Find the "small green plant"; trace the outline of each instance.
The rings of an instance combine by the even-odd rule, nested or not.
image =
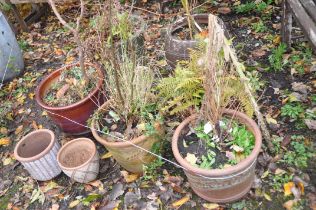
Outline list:
[[[255,1],[247,2],[243,4],[241,4],[235,7],[235,11],[238,13],[249,13],[254,11],[258,13],[261,13],[265,11],[272,2],[272,0],[268,0],[266,1],[261,1],[257,3]]]
[[[23,40],[19,40],[18,43],[20,47],[23,51],[27,51],[29,47],[29,45],[27,41],[22,39]]]
[[[161,158],[157,158],[157,159],[150,163],[143,166],[144,172],[143,177],[141,177],[145,180],[151,180],[156,178],[158,174],[157,171],[157,169],[163,165],[164,163]],[[161,142],[157,142],[152,146],[151,151],[152,152],[156,154],[161,154]]]
[[[308,165],[308,161],[313,155],[312,150],[302,142],[304,139],[304,137],[298,136],[293,136],[292,139],[291,146],[291,150],[285,152],[283,159],[280,161],[289,165],[293,165],[299,168],[306,168]]]
[[[288,117],[289,117],[293,120],[298,120],[301,114],[304,113],[304,110],[300,103],[289,103],[285,105],[281,108],[281,116]]]
[[[282,188],[283,190],[283,186],[284,184],[289,182],[293,180],[293,174],[283,173],[275,175],[273,174],[269,174],[269,185],[271,185],[274,190],[281,191]]]
[[[233,126],[232,135],[233,139],[231,143],[232,145],[236,145],[241,148],[243,148],[243,151],[246,156],[248,156],[251,152],[253,149],[255,143],[255,139],[253,134],[247,130],[246,126],[245,125],[241,125],[235,124],[235,126]]]
[[[257,33],[262,33],[267,31],[268,29],[265,25],[263,21],[261,20],[257,22],[252,24],[252,29]]]
[[[278,46],[278,47],[272,50],[272,54],[270,55],[268,59],[270,63],[271,67],[274,71],[281,71],[286,64],[287,62],[283,60],[283,56],[286,51],[286,44],[282,43]]]
[[[248,3],[238,5],[235,9],[236,12],[239,13],[248,13],[255,10],[256,6],[256,3],[254,2],[246,2]]]
[[[298,54],[291,55],[290,59],[290,63],[293,68],[301,75],[305,73],[305,67],[311,64],[312,58],[312,52],[311,48],[307,47],[299,47],[300,53]]]

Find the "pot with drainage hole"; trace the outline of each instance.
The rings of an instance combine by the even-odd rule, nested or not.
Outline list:
[[[41,181],[49,180],[55,177],[61,173],[61,170],[57,163],[56,157],[60,146],[57,141],[53,132],[49,130],[45,129],[40,129],[30,133],[22,138],[17,144],[14,150],[14,155],[17,160],[21,162],[21,163],[34,179]]]
[[[71,141],[67,143],[62,147],[58,153],[57,158],[58,163],[64,173],[72,179],[77,182],[82,183],[87,183],[92,181],[96,179],[98,175],[99,171],[99,155],[95,143],[91,140],[87,138],[79,138]]]

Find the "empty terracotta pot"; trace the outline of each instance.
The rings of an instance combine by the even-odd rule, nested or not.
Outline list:
[[[66,133],[74,135],[78,135],[86,133],[90,131],[86,126],[89,118],[98,107],[98,105],[103,104],[103,99],[101,91],[103,82],[103,75],[102,70],[95,65],[88,63],[84,64],[87,66],[91,66],[97,70],[98,78],[96,82],[96,87],[83,99],[73,104],[67,106],[61,107],[55,107],[47,105],[43,100],[43,98],[47,93],[50,87],[54,82],[58,80],[62,72],[62,71],[66,71],[72,67],[77,65],[78,67],[79,63],[65,66],[53,72],[44,79],[39,85],[36,91],[36,100],[39,105],[43,108],[48,111],[48,114],[53,121]]]
[[[58,164],[56,159],[58,151],[61,148],[57,141],[53,132],[49,130],[45,129],[41,129],[32,132],[25,136],[19,141],[15,147],[14,151],[14,155],[17,160],[21,162],[21,163],[34,179],[41,181],[49,180],[55,177],[61,173],[61,170]]]
[[[64,173],[72,179],[77,182],[83,183],[87,183],[96,179],[99,172],[99,155],[95,145],[93,141],[87,138],[78,138],[67,143],[63,146],[58,153],[57,158],[58,163]]]
[[[191,187],[195,193],[207,201],[223,203],[234,201],[242,197],[249,192],[255,177],[255,169],[257,157],[260,151],[262,142],[262,135],[257,125],[253,120],[243,113],[232,110],[226,109],[224,115],[231,117],[246,125],[247,129],[253,133],[255,137],[255,145],[251,154],[246,158],[236,165],[223,169],[203,169],[193,166],[183,158],[179,152],[178,145],[178,140],[183,133],[180,132],[193,120],[197,119],[198,115],[193,115],[184,120],[177,128],[173,136],[172,143],[172,150],[176,159],[186,170],[184,170]]]
[[[107,150],[111,153],[114,159],[124,168],[128,171],[135,173],[142,174],[143,172],[143,166],[155,160],[154,156],[130,144],[131,143],[145,149],[150,151],[155,143],[161,141],[161,137],[165,134],[161,124],[157,124],[156,128],[158,135],[154,135],[150,136],[142,135],[129,141],[130,143],[122,141],[123,142],[115,142],[111,141],[104,137],[99,135],[96,129],[96,123],[93,119],[91,125],[91,130],[93,135],[97,141],[105,146]],[[101,106],[98,111],[100,113],[105,112],[109,109],[110,103],[109,101]]]

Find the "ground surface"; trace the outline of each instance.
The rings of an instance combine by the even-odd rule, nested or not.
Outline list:
[[[0,146],[0,209],[97,209],[122,209],[126,208],[137,209],[170,209],[175,208],[188,209],[284,209],[283,204],[288,209],[316,209],[316,199],[315,130],[305,123],[306,119],[315,120],[315,111],[316,97],[315,93],[316,81],[316,59],[308,52],[309,46],[303,42],[296,45],[291,51],[281,53],[282,70],[267,69],[278,59],[268,59],[272,52],[280,44],[280,6],[276,4],[269,5],[262,11],[236,13],[234,4],[222,0],[220,4],[205,4],[195,9],[196,13],[221,11],[220,17],[224,20],[231,37],[235,37],[234,42],[239,57],[247,67],[247,74],[258,88],[259,101],[274,138],[275,153],[268,152],[265,145],[258,159],[255,182],[250,192],[240,201],[229,204],[212,204],[196,196],[189,187],[185,176],[181,169],[167,163],[147,173],[145,177],[139,178],[132,174],[128,174],[111,158],[102,159],[98,180],[89,184],[72,183],[64,173],[49,182],[35,182],[13,157],[13,148],[22,136],[37,128],[48,128],[54,131],[58,139],[62,144],[74,138],[63,134],[36,103],[34,97],[35,89],[44,76],[65,64],[75,62],[76,53],[71,34],[62,28],[54,16],[48,15],[39,22],[31,26],[31,32],[19,35],[18,39],[24,51],[25,64],[26,68],[24,73],[12,82],[4,85],[0,91],[2,117],[0,139],[9,141]],[[169,3],[165,9],[166,15],[155,15],[160,13],[158,3],[153,1],[136,5],[143,9],[135,9],[134,13],[140,15],[146,20],[148,27],[145,35],[147,54],[150,58],[156,59],[157,66],[163,74],[168,74],[170,69],[165,62],[163,47],[163,38],[167,25],[182,15],[179,3]],[[175,161],[170,148],[170,141],[173,127],[168,127],[169,132],[162,155],[170,160]],[[76,12],[76,6],[69,4],[61,8],[66,15],[73,16]],[[96,10],[94,4],[89,4],[89,19]],[[96,144],[101,155],[108,153],[101,144]]]

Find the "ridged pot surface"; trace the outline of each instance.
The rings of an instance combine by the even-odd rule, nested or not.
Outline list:
[[[55,177],[61,173],[61,170],[57,163],[57,154],[60,147],[59,143],[57,141],[53,132],[49,130],[45,129],[41,129],[32,132],[25,136],[19,141],[15,147],[14,151],[14,155],[17,160],[21,162],[21,163],[34,179],[41,181],[46,181],[51,179]]]
[[[62,146],[62,147],[58,153],[57,158],[58,163],[64,173],[73,180],[80,183],[87,183],[92,181],[96,179],[98,175],[99,171],[99,154],[93,141],[87,138],[79,138],[71,141]],[[75,158],[81,158],[76,156],[72,156],[75,154],[81,155],[82,152],[86,153],[87,157],[86,161],[78,165],[67,165],[67,161],[71,161]]]
[[[150,151],[155,143],[161,141],[161,136],[164,135],[164,132],[161,125],[160,125],[155,128],[158,130],[159,135],[146,136],[144,135],[140,136],[129,141],[121,142],[112,142],[107,139],[100,136],[97,131],[95,125],[96,123],[93,119],[91,126],[91,130],[93,135],[98,142],[105,146],[107,150],[111,153],[114,159],[124,168],[128,171],[135,173],[139,173],[139,174],[143,173],[143,166],[155,160],[154,156],[141,149],[134,146],[133,144],[137,145],[137,146]],[[107,111],[111,103],[108,101],[100,107],[99,112],[102,110],[102,112]]]
[[[172,143],[172,147],[173,153],[178,162],[188,170],[184,170],[191,187],[195,193],[206,200],[213,202],[225,203],[237,200],[242,197],[247,193],[248,193],[254,180],[256,160],[261,148],[262,140],[261,133],[256,123],[245,114],[232,110],[226,109],[224,113],[227,117],[232,117],[241,123],[246,125],[247,129],[253,133],[255,137],[255,146],[251,154],[246,158],[236,165],[223,169],[202,169],[193,166],[183,158],[179,152],[178,145],[178,141],[182,130],[193,120],[197,119],[198,115],[193,115],[184,120],[177,128],[173,136]]]
[[[95,65],[89,63],[85,63],[85,66],[90,66],[96,69],[98,76],[97,84],[94,90],[87,96],[83,99],[73,104],[66,106],[60,107],[56,107],[48,106],[43,100],[44,95],[47,93],[50,87],[60,76],[62,71],[68,70],[74,66],[78,66],[80,64],[76,63],[76,64],[67,65],[53,72],[44,79],[40,84],[36,91],[36,100],[39,105],[46,110],[47,110],[50,117],[64,132],[69,134],[78,135],[89,132],[89,128],[85,127],[87,125],[87,121],[93,113],[103,101],[103,96],[101,91],[103,82],[103,74],[101,69]]]
[[[178,39],[173,35],[175,31],[185,26],[187,26],[187,18],[181,18],[170,26],[167,32],[165,40],[165,54],[167,63],[173,68],[175,68],[177,64],[178,61],[184,60],[188,60],[189,58],[189,49],[193,49],[197,46],[198,42],[199,41],[193,40],[182,40]],[[193,15],[194,18],[197,23],[202,24],[208,24],[208,14],[199,14],[197,15]]]

